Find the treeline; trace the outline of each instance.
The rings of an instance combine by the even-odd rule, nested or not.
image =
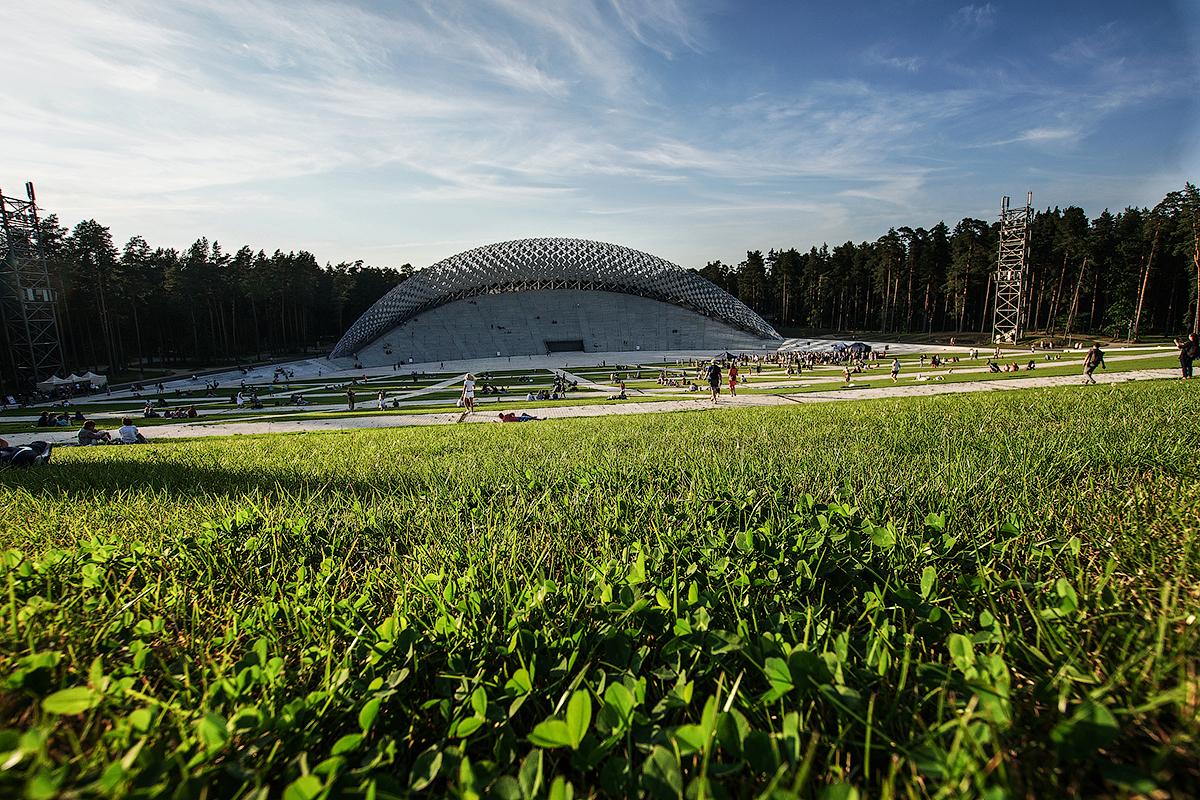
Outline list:
[[[411,273],[411,267],[380,268],[357,262],[321,265],[308,251],[268,253],[245,246],[232,252],[202,237],[185,250],[152,247],[142,236],[134,236],[118,251],[108,228],[91,219],[79,223],[69,232],[51,215],[43,221],[42,239],[52,280],[57,291],[60,326],[67,369],[105,369],[115,373],[134,371],[137,366],[191,367],[312,352],[324,354],[358,316]]]
[[[746,260],[734,267],[714,260],[697,272],[738,297],[781,328],[906,333],[942,331],[991,333],[999,223],[967,218],[951,229],[944,223],[925,228],[895,227],[877,241],[815,247],[803,253],[795,249],[748,252]],[[1058,335],[1089,333],[1121,338],[1179,333],[1200,328],[1196,286],[1200,273],[1200,192],[1190,182],[1151,209],[1127,208],[1115,214],[1106,210],[1091,221],[1080,207],[1056,208],[1035,213],[1031,228],[1030,269],[1024,300],[1027,331]]]
[[[184,251],[152,246],[139,235],[117,248],[107,227],[88,219],[68,231],[52,215],[43,220],[42,239],[56,291],[66,368],[130,374],[147,367],[187,368],[327,351],[362,312],[411,273],[411,267],[377,268],[357,262],[321,265],[309,251],[267,253],[246,246],[232,252],[202,237]],[[943,331],[990,333],[999,223],[967,218],[953,227],[895,228],[874,242],[750,252],[737,267],[715,261],[696,271],[746,302],[784,331],[804,329],[870,331],[891,334]],[[1038,211],[1032,223],[1026,331],[1059,335],[1092,333],[1121,338],[1179,333],[1200,328],[1196,286],[1200,273],[1200,191],[1190,182],[1151,209],[1130,208],[1089,219],[1081,207]],[[6,358],[4,378],[11,378],[11,360]]]

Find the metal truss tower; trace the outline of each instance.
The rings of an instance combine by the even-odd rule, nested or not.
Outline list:
[[[59,333],[54,290],[51,283],[42,243],[33,184],[26,183],[27,200],[4,195],[0,189],[0,309],[20,388],[25,389],[63,369],[62,345]]]
[[[1032,218],[1032,192],[1028,192],[1025,208],[1011,208],[1009,196],[1003,196],[1001,205],[998,262],[995,283],[995,293],[993,335],[993,342],[1016,342],[1023,332],[1024,314],[1023,302],[1030,243],[1030,233]]]

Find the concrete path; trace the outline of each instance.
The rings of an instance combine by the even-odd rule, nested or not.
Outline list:
[[[731,408],[782,406],[801,404],[993,391],[1004,391],[1053,386],[1077,386],[1080,392],[1091,389],[1081,385],[1081,376],[1065,376],[1035,376],[1002,380],[950,383],[933,382],[858,389],[822,391],[799,394],[723,396],[716,405],[705,398],[626,403],[612,402],[602,404],[530,409],[538,416],[549,419],[689,411],[721,410]],[[318,420],[263,419],[257,421],[165,424],[145,430],[152,440],[215,436],[286,433],[451,424],[458,421],[460,413],[444,413],[380,415]],[[1112,384],[1134,381],[1171,379],[1178,374],[1173,369],[1150,369],[1097,374],[1097,384]],[[7,437],[12,445],[41,439],[60,444],[74,443],[74,432],[12,434]],[[498,421],[494,411],[481,411],[467,417],[466,422],[477,423]]]

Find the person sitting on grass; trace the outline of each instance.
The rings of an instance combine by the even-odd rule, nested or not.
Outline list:
[[[147,441],[134,424],[130,417],[124,417],[122,420],[122,425],[118,430],[119,441],[123,444],[145,444]]]
[[[526,422],[540,419],[539,417],[523,412],[519,415],[513,412],[502,412],[498,414],[499,422]]]
[[[36,427],[48,427],[52,425],[49,413],[43,410],[35,424]]]
[[[86,420],[77,435],[79,445],[84,446],[90,445],[105,444],[111,442],[111,435],[106,431],[97,431],[95,421],[91,420]]]

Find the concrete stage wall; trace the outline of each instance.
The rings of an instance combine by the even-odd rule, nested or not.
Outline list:
[[[388,332],[358,352],[358,360],[366,367],[410,362],[434,362],[502,356],[546,354],[548,341],[581,341],[585,352],[719,350],[762,352],[776,349],[783,340],[766,340],[678,306],[633,295],[599,291],[567,290],[537,290],[472,297],[437,307]]]

